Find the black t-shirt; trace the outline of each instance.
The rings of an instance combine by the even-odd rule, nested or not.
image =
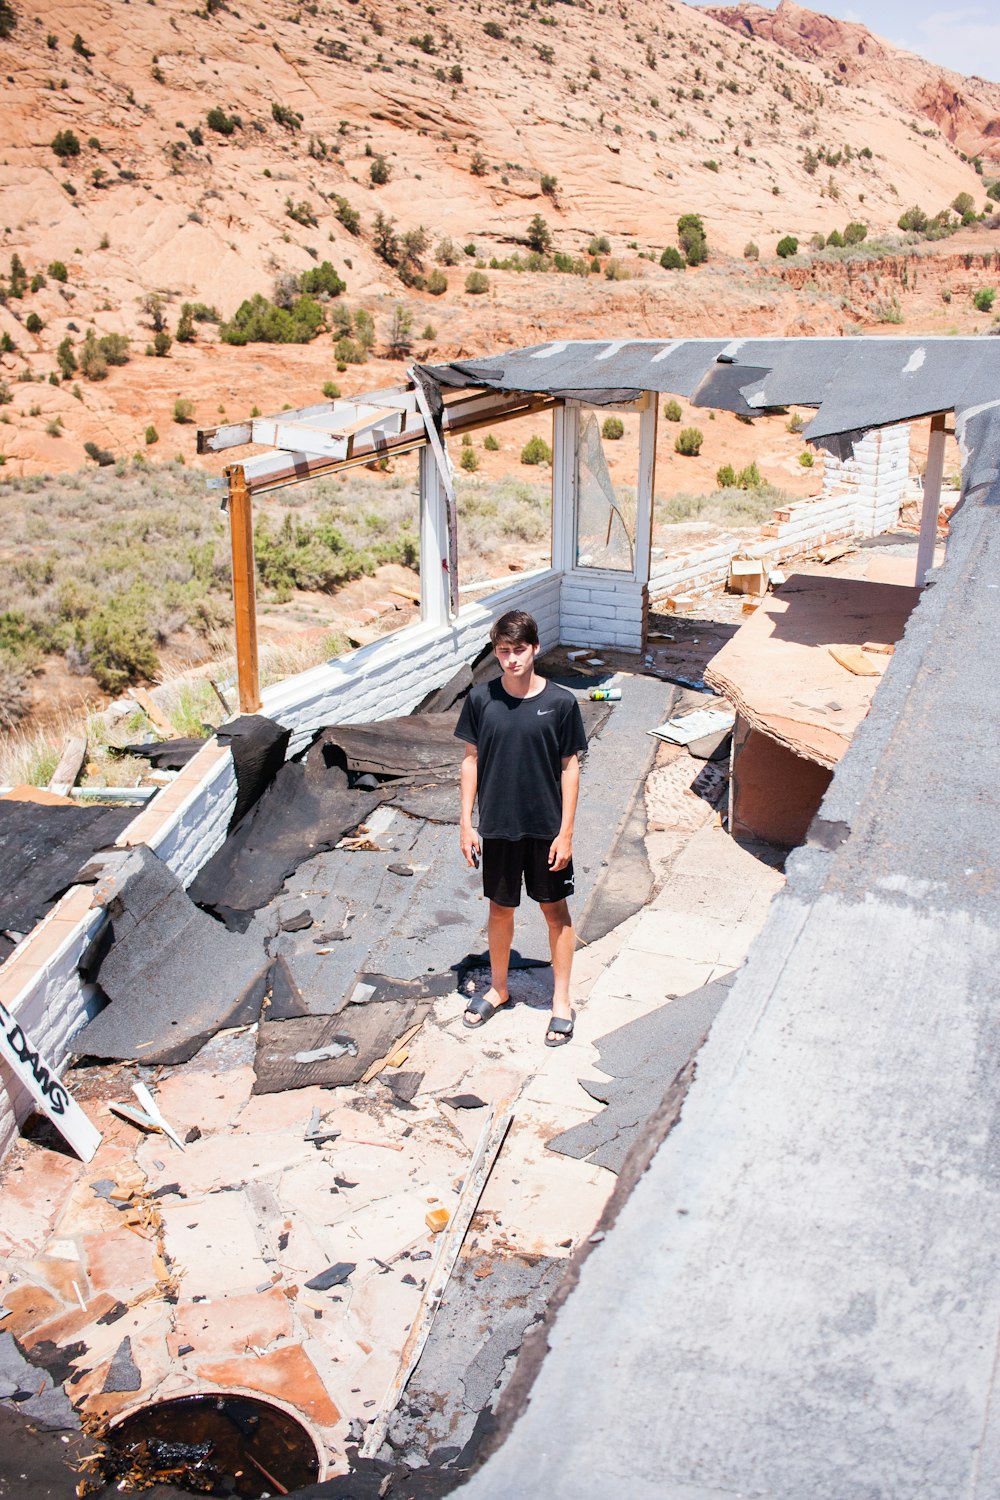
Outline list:
[[[579,706],[571,692],[546,680],[542,693],[522,699],[509,695],[499,679],[473,686],[465,701],[455,732],[457,738],[477,747],[479,834],[485,838],[518,839],[526,837],[552,839],[558,833],[562,819],[561,775],[563,758],[586,751],[586,738]]]

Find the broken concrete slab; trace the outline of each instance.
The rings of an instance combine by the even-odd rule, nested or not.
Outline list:
[[[111,1003],[83,1028],[75,1040],[76,1055],[160,1063],[187,1061],[217,1030],[254,1022],[259,1016],[269,964],[258,933],[239,935],[230,933],[194,905],[172,872],[147,848],[140,846],[123,855],[116,872],[100,888],[110,918],[80,968],[99,985]]]

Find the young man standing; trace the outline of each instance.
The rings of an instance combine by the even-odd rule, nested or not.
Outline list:
[[[539,676],[534,669],[540,638],[532,615],[513,609],[496,621],[490,634],[502,677],[471,688],[454,733],[467,744],[461,770],[461,849],[470,867],[482,861],[484,893],[489,900],[489,943],[492,986],[486,995],[469,1002],[463,1024],[478,1029],[508,1001],[508,967],[522,878],[529,897],[538,902],[548,927],[554,980],[553,1007],[545,1039],[548,1046],[563,1046],[574,1034],[569,988],[575,938],[566,898],[573,890],[572,839],[580,772],[579,758],[587,746],[580,709],[571,693]],[[472,817],[478,793],[479,831],[474,830]]]

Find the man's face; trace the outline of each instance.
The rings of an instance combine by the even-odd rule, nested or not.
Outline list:
[[[513,678],[530,677],[537,649],[529,643],[519,643],[502,639],[495,645],[494,652],[504,674]]]

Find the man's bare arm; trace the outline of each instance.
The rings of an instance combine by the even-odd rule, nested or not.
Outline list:
[[[471,868],[477,863],[481,847],[479,836],[473,827],[472,820],[478,782],[478,752],[474,745],[467,744],[461,766],[460,785],[460,844],[462,853]]]
[[[548,865],[554,871],[562,870],[568,865],[572,855],[573,830],[579,791],[580,771],[579,757],[575,754],[563,758],[561,774],[562,820],[559,832],[549,848]]]

